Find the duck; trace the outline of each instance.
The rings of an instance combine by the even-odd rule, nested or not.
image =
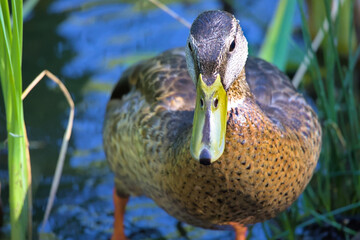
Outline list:
[[[104,151],[110,168],[114,175],[114,231],[111,239],[126,239],[124,231],[124,214],[130,196],[145,195],[177,220],[199,227],[210,229],[223,229],[230,225],[235,231],[235,239],[246,239],[246,225],[273,218],[292,204],[304,190],[313,175],[320,154],[322,131],[316,112],[307,102],[302,94],[297,92],[286,75],[270,63],[260,59],[248,56],[248,44],[238,20],[230,13],[220,10],[202,12],[192,23],[185,47],[172,49],[135,65],[125,71],[114,88],[106,108],[103,132]]]

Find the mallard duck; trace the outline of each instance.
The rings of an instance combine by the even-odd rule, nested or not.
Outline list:
[[[297,92],[287,77],[271,64],[260,59],[248,57],[248,46],[239,23],[233,15],[223,11],[206,11],[198,16],[192,24],[185,48],[169,50],[152,59],[141,62],[127,70],[116,85],[107,106],[103,134],[105,153],[111,169],[115,175],[115,188],[114,192],[115,216],[113,239],[124,239],[123,219],[126,203],[130,195],[145,195],[178,220],[204,228],[217,228],[228,225],[235,227],[238,239],[244,239],[245,233],[243,225],[256,223],[272,218],[290,206],[303,191],[311,178],[319,156],[321,145],[321,129],[316,113],[307,103],[302,95]]]

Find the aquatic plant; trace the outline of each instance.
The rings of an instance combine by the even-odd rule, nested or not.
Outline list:
[[[264,225],[264,229],[269,238],[282,238],[295,239],[307,229],[311,224],[317,224],[317,228],[327,225],[338,231],[341,237],[348,238],[356,234],[359,229],[351,229],[343,223],[344,216],[353,216],[360,213],[360,176],[359,172],[360,146],[359,106],[356,104],[359,97],[359,92],[354,86],[354,76],[358,74],[355,67],[360,55],[360,46],[347,48],[347,59],[341,57],[336,36],[346,28],[348,46],[355,46],[353,14],[354,1],[348,1],[340,7],[340,1],[321,1],[323,13],[318,16],[325,16],[329,23],[327,32],[323,29],[325,36],[321,50],[317,54],[312,47],[309,25],[311,24],[306,17],[303,0],[297,0],[301,12],[303,37],[306,47],[303,54],[308,54],[308,74],[305,79],[312,79],[299,87],[309,89],[308,93],[313,92],[323,128],[323,145],[318,167],[310,184],[305,191],[303,197],[287,211],[276,219],[276,224],[269,223]],[[336,16],[332,17],[331,3],[339,9],[340,14],[345,12],[349,15]],[[345,11],[342,8],[350,8]]]
[[[1,1],[0,21],[1,25],[0,30],[0,78],[6,112],[8,157],[10,202],[11,238],[18,240],[25,239],[27,232],[31,232],[31,214],[28,213],[31,211],[31,176],[24,118],[23,111],[23,103],[21,98],[22,92],[22,77],[21,68],[22,60],[23,14],[23,2],[18,0],[13,0],[11,3],[12,16],[10,16],[10,10],[8,1]]]

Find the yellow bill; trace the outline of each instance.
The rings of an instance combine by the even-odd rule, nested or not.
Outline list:
[[[196,102],[193,124],[192,136],[191,140],[190,149],[191,154],[195,159],[200,161],[201,164],[208,165],[220,158],[223,153],[225,146],[226,125],[227,117],[227,95],[225,90],[222,85],[220,75],[218,75],[214,83],[209,86],[203,81],[201,73],[196,86],[197,91]]]

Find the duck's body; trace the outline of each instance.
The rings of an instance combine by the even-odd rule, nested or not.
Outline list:
[[[176,49],[140,64],[127,71],[118,84],[108,105],[104,133],[104,144],[110,166],[115,175],[116,190],[123,196],[143,194],[151,198],[161,207],[180,220],[194,225],[208,228],[234,221],[245,224],[254,223],[271,218],[291,205],[303,190],[311,178],[320,151],[321,131],[316,115],[301,95],[295,91],[288,78],[273,66],[259,59],[248,59],[245,69],[247,82],[252,93],[244,99],[239,98],[238,84],[234,83],[228,91],[229,101],[225,151],[219,160],[208,166],[203,165],[193,159],[189,150],[194,112],[196,88],[187,72],[184,49]],[[130,85],[130,92],[123,95],[126,83]]]
[[[251,224],[271,218],[291,205],[302,192],[312,176],[320,152],[321,142],[321,129],[316,114],[291,84],[288,78],[275,67],[260,59],[247,58],[247,43],[235,18],[230,14],[219,11],[204,12],[193,24],[186,48],[168,51],[154,58],[138,64],[125,72],[115,88],[107,107],[104,129],[104,148],[111,168],[115,175],[115,203],[119,196],[125,198],[131,195],[145,195],[153,199],[157,204],[179,220],[201,227],[210,228],[231,223]],[[124,212],[125,200],[119,213],[120,219]]]

